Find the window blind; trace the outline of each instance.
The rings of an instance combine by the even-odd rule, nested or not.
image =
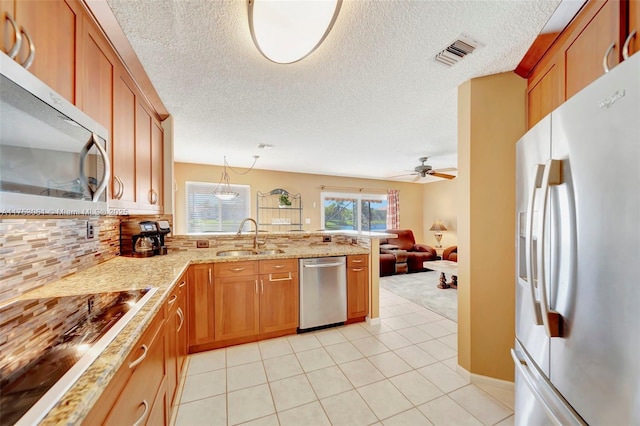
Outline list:
[[[243,218],[250,217],[250,185],[229,185],[232,191],[240,194],[232,200],[221,200],[214,196],[213,192],[218,184],[203,182],[186,182],[186,190],[187,234],[214,232],[236,232]]]

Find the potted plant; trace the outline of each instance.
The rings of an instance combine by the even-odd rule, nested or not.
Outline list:
[[[283,194],[280,195],[279,200],[279,207],[282,207],[280,208],[291,206],[292,203],[291,202],[289,199],[288,194],[283,193]]]

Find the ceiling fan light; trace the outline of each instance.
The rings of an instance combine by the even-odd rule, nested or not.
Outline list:
[[[328,35],[338,15],[343,0],[314,0],[310,1],[290,0],[249,0],[249,24],[253,41],[260,52],[268,59],[276,63],[286,64],[298,61],[307,56],[317,48]]]

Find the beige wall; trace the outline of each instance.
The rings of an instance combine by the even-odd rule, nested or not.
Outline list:
[[[255,169],[245,175],[236,175],[230,171],[230,180],[232,184],[245,184],[251,186],[252,216],[256,216],[255,206],[256,192],[268,192],[276,188],[282,188],[293,194],[301,193],[303,208],[303,224],[305,218],[309,218],[312,223],[303,225],[304,230],[312,231],[321,229],[321,223],[320,194],[322,185],[330,186],[351,187],[355,189],[351,192],[357,192],[357,188],[392,189],[400,189],[400,223],[402,228],[412,229],[418,242],[422,242],[425,235],[423,227],[423,197],[422,186],[428,186],[414,183],[339,177],[309,174],[282,172]],[[217,166],[183,163],[175,163],[175,178],[177,182],[177,191],[174,195],[175,201],[175,210],[174,219],[175,233],[179,235],[186,233],[186,224],[185,207],[186,203],[185,188],[185,181],[210,182],[215,183],[219,182],[222,168]],[[331,189],[326,189],[332,192],[341,192]]]
[[[444,180],[423,185],[424,213],[423,227],[425,231],[425,238],[424,243],[433,246],[437,245],[434,235],[434,231],[428,231],[435,219],[441,219],[447,228],[447,231],[442,232],[443,236],[441,242],[442,247],[446,247],[457,245],[458,235],[457,217],[458,215],[458,179]]]
[[[459,163],[458,190],[459,194],[458,237],[459,267],[458,306],[458,364],[471,373],[512,381],[514,368],[509,352],[514,343],[515,307],[514,267],[515,257],[515,142],[525,133],[525,97],[526,81],[511,72],[469,80],[459,87],[458,104],[458,157]]]

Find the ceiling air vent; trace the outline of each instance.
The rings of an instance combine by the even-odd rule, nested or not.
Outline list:
[[[483,44],[462,33],[458,38],[445,48],[437,53],[435,56],[435,60],[448,66],[452,66],[461,60],[467,55],[472,53],[476,48],[484,46]]]

